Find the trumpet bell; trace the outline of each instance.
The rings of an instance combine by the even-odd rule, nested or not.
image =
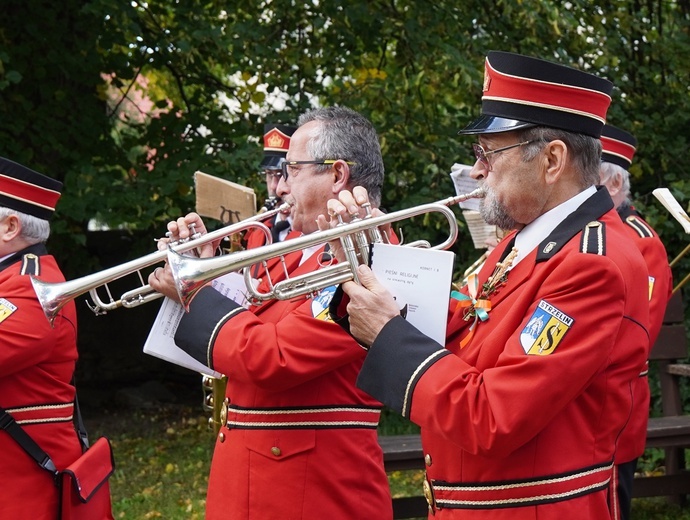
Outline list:
[[[132,308],[159,298],[162,296],[151,288],[149,284],[144,284],[141,271],[146,268],[164,262],[169,254],[164,250],[154,252],[139,258],[111,268],[73,280],[54,283],[43,281],[32,275],[31,282],[39,302],[51,326],[60,310],[66,303],[83,294],[89,292],[94,300],[94,305],[90,308],[98,315],[119,307]],[[250,229],[257,229],[264,233],[267,244],[272,240],[270,230],[262,222],[291,207],[288,202],[275,209],[224,227],[191,240],[170,246],[176,251],[185,252]],[[98,296],[95,290],[99,287],[107,288],[108,284],[118,279],[135,273],[139,274],[140,287],[125,293],[117,301],[111,297],[111,302],[104,302]]]
[[[52,328],[55,318],[64,305],[71,300],[76,289],[69,286],[65,286],[66,282],[46,282],[41,280],[35,276],[31,274],[30,279],[38,300],[41,305],[45,315]]]

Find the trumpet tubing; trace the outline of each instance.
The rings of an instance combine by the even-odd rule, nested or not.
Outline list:
[[[89,292],[95,304],[91,308],[96,315],[121,307],[132,308],[156,299],[162,296],[142,281],[141,271],[146,268],[165,261],[168,256],[168,250],[154,252],[134,260],[77,279],[54,283],[46,282],[35,276],[31,275],[31,282],[45,314],[51,325],[62,307],[70,301],[83,294]],[[264,232],[268,243],[272,241],[270,231],[262,222],[281,212],[289,209],[291,205],[286,203],[275,209],[254,216],[237,223],[223,227],[191,240],[169,247],[180,253],[189,251],[251,228],[257,228]],[[138,272],[141,286],[125,293],[117,300],[113,299],[108,289],[107,284],[123,277]],[[110,302],[103,302],[96,291],[98,287],[105,287],[110,297]]]
[[[369,235],[380,226],[388,225],[401,220],[428,213],[439,213],[447,219],[449,227],[449,233],[446,240],[431,249],[447,249],[452,246],[458,236],[458,227],[455,215],[449,206],[473,198],[480,198],[484,196],[483,190],[479,189],[467,194],[459,195],[433,203],[425,204],[376,217],[369,216],[344,224],[340,224],[328,230],[320,231],[308,235],[246,251],[236,252],[230,255],[202,259],[185,257],[173,249],[169,249],[168,260],[177,288],[181,303],[187,310],[197,292],[210,281],[223,275],[245,269],[245,280],[248,290],[256,300],[276,299],[289,299],[299,296],[308,295],[329,286],[351,280],[357,281],[356,269],[360,262],[358,254],[362,235]],[[290,253],[327,243],[336,239],[340,240],[347,258],[345,262],[326,267],[315,272],[284,280],[273,286],[270,292],[261,294],[257,293],[245,268],[272,258],[282,257]]]

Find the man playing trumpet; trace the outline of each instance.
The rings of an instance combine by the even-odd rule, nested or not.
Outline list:
[[[286,301],[272,301],[246,310],[207,286],[198,292],[177,331],[176,343],[202,363],[228,376],[223,424],[218,435],[211,469],[206,507],[206,519],[310,519],[349,520],[353,518],[392,518],[392,506],[376,431],[381,408],[379,403],[354,386],[365,351],[337,325],[328,318],[327,308],[335,288],[325,289],[312,301],[302,297]],[[277,196],[292,203],[292,228],[308,235],[317,229],[316,217],[326,211],[327,201],[336,197],[340,191],[364,185],[376,207],[380,200],[384,169],[377,135],[368,119],[351,110],[337,106],[308,111],[298,121],[277,188]],[[304,250],[301,263],[290,274],[308,273],[334,260],[322,246],[315,251]],[[153,289],[177,300],[177,291],[168,266],[152,273],[148,280]],[[195,213],[168,224],[174,239],[188,237],[188,225],[195,222],[197,231],[206,232],[202,221]],[[212,256],[214,247],[204,247],[201,256]]]
[[[610,82],[568,67],[510,53],[491,52],[486,61],[482,116],[460,133],[478,136],[472,175],[487,192],[480,206],[485,221],[513,231],[496,246],[478,275],[479,285],[463,289],[463,297],[451,304],[445,348],[422,334],[401,317],[396,302],[365,265],[358,268],[360,284],[344,283],[351,333],[369,349],[357,385],[421,427],[426,472],[425,495],[437,519],[561,520],[565,518],[618,519],[614,458],[618,439],[633,409],[632,388],[645,364],[648,341],[648,283],[645,263],[629,237],[606,189],[598,188],[601,147],[599,138],[610,100]],[[366,198],[345,192],[328,204],[332,212],[345,215]]]

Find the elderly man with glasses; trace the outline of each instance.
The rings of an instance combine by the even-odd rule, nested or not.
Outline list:
[[[361,285],[349,281],[342,287],[349,297],[333,312],[340,319],[346,308],[352,335],[369,349],[357,385],[421,427],[426,472],[425,493],[435,519],[509,520],[617,519],[615,458],[618,439],[633,409],[632,387],[644,366],[648,337],[648,283],[645,263],[629,237],[606,189],[597,188],[601,150],[599,139],[613,86],[604,79],[561,65],[510,53],[492,52],[487,56],[481,117],[460,132],[478,136],[479,144],[474,147],[477,160],[471,174],[487,192],[480,209],[487,222],[512,230],[490,254],[478,277],[478,285],[468,287],[451,306],[445,347],[429,339],[400,317],[397,305],[365,265],[358,268]],[[329,204],[332,212],[345,215],[354,198],[347,192]]]
[[[246,519],[391,519],[392,505],[376,430],[381,410],[381,404],[356,388],[355,381],[366,352],[328,316],[327,307],[336,287],[325,289],[312,299],[300,297],[287,301],[271,301],[246,310],[209,287],[201,290],[191,304],[190,312],[183,317],[175,339],[178,345],[204,364],[228,376],[222,426],[216,442],[209,481],[206,514],[207,520]],[[326,107],[303,114],[293,135],[276,193],[282,199],[293,203],[291,214],[293,228],[306,234],[317,230],[316,217],[327,210],[327,201],[336,197],[340,191],[362,184],[368,189],[375,206],[379,203],[384,170],[377,134],[368,119],[345,107]],[[311,272],[334,260],[326,249],[322,247],[302,253],[301,264],[288,267],[292,275]],[[148,279],[154,289],[176,299],[177,293],[168,270],[160,271]],[[203,223],[193,214],[168,225],[176,238],[188,236],[187,225],[194,221],[203,233]]]

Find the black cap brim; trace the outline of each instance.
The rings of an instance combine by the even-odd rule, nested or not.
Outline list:
[[[536,126],[535,124],[519,120],[505,118],[497,116],[483,115],[458,132],[459,135],[466,135],[485,134],[507,132],[530,127]]]
[[[285,160],[285,156],[271,155],[265,155],[259,167],[261,169],[280,169],[282,164]]]

